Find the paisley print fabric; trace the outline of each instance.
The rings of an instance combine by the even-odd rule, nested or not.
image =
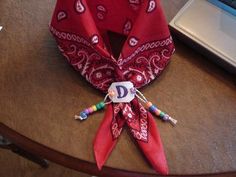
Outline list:
[[[109,87],[113,82],[126,81],[131,81],[136,88],[140,88],[149,83],[161,74],[167,65],[174,50],[174,44],[169,32],[167,23],[163,14],[159,0],[57,0],[56,6],[54,11],[50,25],[50,30],[57,42],[58,48],[72,66],[89,82],[95,87],[105,93]],[[163,174],[167,174],[168,170],[161,142],[152,116],[135,100],[130,103],[110,104],[106,111],[106,115],[102,123],[94,142],[94,146],[95,158],[100,169],[104,164],[115,143],[121,132],[124,125],[128,126],[132,135],[136,140],[155,170]],[[112,31],[126,36],[127,38],[123,46],[119,57],[115,58],[112,54],[107,31]],[[103,142],[100,141],[105,141],[106,145],[99,150],[98,146]]]

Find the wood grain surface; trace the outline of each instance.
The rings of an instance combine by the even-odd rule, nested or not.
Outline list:
[[[58,50],[55,42],[48,30],[48,24],[56,1],[43,0],[39,1],[34,0],[28,1],[0,0],[0,22],[4,29],[0,33],[0,121],[21,134],[33,140],[58,151],[83,160],[94,162],[92,147],[92,142],[103,116],[104,112],[96,113],[88,120],[84,122],[75,121],[73,116],[84,108],[98,102],[103,99],[103,95],[89,84],[67,63]],[[170,64],[161,76],[142,90],[146,97],[177,119],[179,123],[175,128],[156,119],[163,142],[171,174],[195,174],[232,171],[236,171],[236,83],[235,76],[231,75],[205,58],[176,40],[176,51]],[[117,145],[107,162],[106,166],[127,170],[152,173],[154,172],[135,145],[128,132],[124,130]],[[169,20],[176,12],[186,1],[167,0],[162,2]]]
[[[52,176],[59,177],[91,177],[91,175],[86,174],[73,170],[69,169],[54,163],[50,162],[50,168],[46,169],[46,170],[35,164],[21,157],[16,155],[10,151],[0,149],[0,165],[1,163],[0,170],[0,176],[3,177],[54,177]]]

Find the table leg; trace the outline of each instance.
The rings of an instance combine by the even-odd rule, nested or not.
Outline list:
[[[0,148],[11,150],[13,152],[31,161],[39,165],[44,168],[46,168],[50,165],[48,165],[48,161],[44,159],[39,157],[34,154],[28,152],[11,142],[2,136],[0,134]]]

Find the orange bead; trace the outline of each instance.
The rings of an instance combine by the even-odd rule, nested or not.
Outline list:
[[[109,96],[113,97],[114,95],[115,97],[115,93],[112,89],[110,92],[109,90]]]
[[[152,105],[152,103],[151,102],[147,102],[146,104],[146,108],[150,108]]]

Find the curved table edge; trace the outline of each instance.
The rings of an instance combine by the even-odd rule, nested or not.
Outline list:
[[[1,135],[9,140],[26,151],[39,156],[53,162],[68,168],[92,175],[106,177],[142,177],[155,177],[159,176],[161,177],[163,175],[145,173],[141,173],[124,170],[108,167],[105,166],[101,171],[99,171],[95,163],[90,162],[76,158],[58,151],[48,147],[26,137],[26,136],[22,135],[4,124],[0,122],[0,135]],[[171,174],[167,176],[175,177],[179,176],[194,177],[203,176],[208,177],[231,177],[235,176],[236,177],[236,171],[232,172],[228,172],[209,174]]]

